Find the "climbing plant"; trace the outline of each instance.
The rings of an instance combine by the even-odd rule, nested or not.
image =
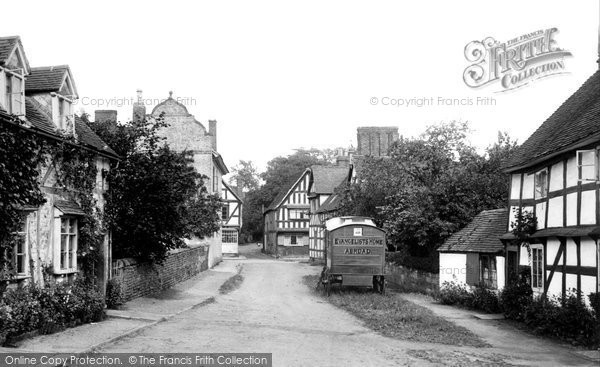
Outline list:
[[[522,245],[526,247],[528,252],[529,256],[531,256],[530,246],[529,242],[529,238],[532,234],[536,232],[537,228],[537,218],[533,212],[524,209],[520,207],[516,208],[513,208],[514,216],[515,220],[510,224],[511,228],[511,231],[515,237],[512,241],[512,245],[520,246]]]

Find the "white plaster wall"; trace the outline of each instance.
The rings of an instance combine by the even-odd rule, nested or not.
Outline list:
[[[563,188],[563,173],[564,169],[563,162],[559,162],[551,166],[550,177],[550,186],[549,190],[554,191],[559,190]]]
[[[578,174],[578,169],[577,167],[575,154],[574,152],[572,157],[568,159],[567,164],[567,187],[577,186]]]
[[[547,227],[563,227],[563,197],[561,196],[559,197],[553,198],[549,200],[548,213],[548,222]]]
[[[567,226],[572,226],[577,225],[577,193],[567,194],[567,211],[566,209],[567,216]]]
[[[534,175],[532,174],[524,174],[523,189],[523,199],[529,199],[534,198]]]
[[[583,191],[581,194],[581,212],[580,223],[581,225],[590,224],[596,224],[596,194],[595,190],[591,190],[587,191]]]
[[[597,283],[596,277],[582,275],[581,278],[581,289],[582,295],[586,296],[581,298],[584,298],[587,304],[589,304],[589,300],[587,296],[591,293],[597,292],[596,291],[596,281]]]
[[[545,227],[545,221],[546,211],[547,207],[546,202],[544,202],[536,204],[536,216],[538,220],[537,223],[537,229],[544,229]]]
[[[547,295],[551,297],[552,296],[562,297],[562,272],[558,271],[558,268],[554,273],[553,277],[548,287],[548,290]],[[547,271],[546,274],[546,280],[549,276],[551,271]]]
[[[512,174],[511,177],[511,199],[519,199],[520,194],[521,174]]]
[[[574,242],[572,238],[567,238],[566,247],[567,254],[566,258],[567,262],[567,265],[577,265],[577,246],[575,242]]]
[[[440,253],[440,265],[439,280],[440,288],[444,282],[453,282],[466,284],[466,254]]]
[[[560,241],[556,238],[549,238],[547,241],[546,249],[546,253],[544,255],[546,260],[546,264],[550,265],[550,266],[554,263],[558,250],[560,246]],[[558,264],[563,264],[562,259],[564,255],[561,255],[560,259]]]
[[[589,238],[581,238],[581,265],[584,266],[592,266],[592,267],[596,266],[597,251],[596,242]]]
[[[497,289],[500,290],[504,288],[505,284],[505,257],[501,256],[496,256],[497,281]]]

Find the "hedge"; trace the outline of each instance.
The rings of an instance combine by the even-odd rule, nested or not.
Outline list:
[[[432,273],[437,274],[439,273],[439,256],[436,255],[428,257],[419,257],[415,256],[407,255],[401,252],[388,252],[386,255],[386,261],[396,265],[400,265],[411,269],[423,271]]]
[[[71,286],[59,284],[42,288],[35,285],[29,285],[22,288],[8,289],[2,296],[0,300],[0,345],[29,332],[38,332],[42,334],[50,334],[71,327],[85,323],[101,321],[105,316],[104,305],[104,299],[101,293],[94,287],[81,281],[77,281]]]

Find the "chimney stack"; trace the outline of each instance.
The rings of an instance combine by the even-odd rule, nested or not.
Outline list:
[[[95,113],[95,122],[107,122],[105,121],[112,122],[117,122],[117,110],[96,110]]]
[[[132,120],[135,122],[139,122],[144,120],[146,116],[146,109],[143,100],[142,94],[142,90],[138,88],[137,93],[137,100],[133,105],[133,113]]]
[[[215,120],[209,120],[209,136],[210,134],[213,138],[213,150],[217,151],[217,121]]]

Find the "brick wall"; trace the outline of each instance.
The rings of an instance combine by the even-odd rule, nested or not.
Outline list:
[[[122,259],[113,261],[112,277],[121,280],[124,297],[126,301],[139,297],[146,296],[171,287],[194,276],[208,268],[207,259],[207,249],[203,246],[199,247],[179,250],[171,253],[162,265],[155,265],[148,263],[140,263],[133,259]]]
[[[386,263],[386,279],[389,286],[405,291],[422,293],[432,295],[436,294],[439,290],[439,274],[430,273],[428,272],[410,269],[403,266]]]

